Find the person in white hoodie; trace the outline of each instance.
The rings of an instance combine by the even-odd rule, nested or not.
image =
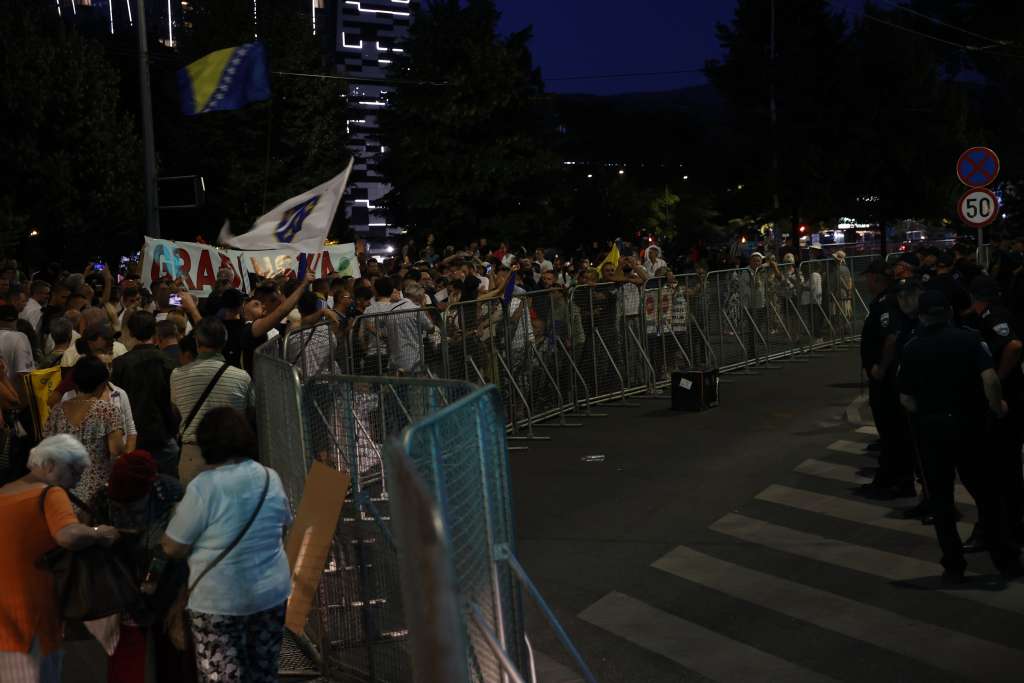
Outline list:
[[[658,272],[659,268],[667,267],[667,262],[661,257],[662,251],[659,246],[653,245],[646,250],[642,266],[646,272],[653,275]]]

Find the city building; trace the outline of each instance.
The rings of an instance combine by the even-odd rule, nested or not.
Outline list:
[[[400,229],[389,224],[379,200],[391,189],[380,172],[380,163],[384,151],[378,132],[379,112],[388,105],[389,94],[394,88],[386,84],[389,66],[403,51],[403,45],[413,20],[417,0],[337,0],[337,64],[339,73],[349,78],[349,117],[347,124],[351,148],[356,159],[349,185],[349,198],[346,203],[350,225],[356,232],[369,237],[384,237],[400,234]]]

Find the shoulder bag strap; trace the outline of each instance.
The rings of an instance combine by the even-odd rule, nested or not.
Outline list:
[[[229,363],[225,362],[219,369],[198,399],[186,419],[182,424],[179,430],[179,439],[183,436],[221,377],[229,367]]]
[[[40,510],[45,512],[45,504],[46,496],[50,489],[55,488],[62,489],[68,497],[72,504],[78,507],[88,514],[90,518],[94,517],[94,513],[90,507],[76,496],[69,490],[64,487],[50,484],[45,487],[40,497]]]
[[[240,532],[226,548],[208,565],[204,569],[192,584],[188,587],[186,598],[195,589],[196,585],[232,551],[241,541],[251,527],[262,508],[268,493],[270,480],[268,468],[264,467],[265,479],[261,497],[254,511]]]

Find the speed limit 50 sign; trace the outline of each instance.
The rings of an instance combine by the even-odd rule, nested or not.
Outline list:
[[[986,188],[975,188],[964,194],[958,202],[958,213],[961,220],[968,226],[979,228],[989,225],[998,217],[999,204],[996,195],[990,190]]]

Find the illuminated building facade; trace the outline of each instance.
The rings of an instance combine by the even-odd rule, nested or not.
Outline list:
[[[417,0],[337,0],[337,62],[339,73],[352,79],[349,89],[347,129],[350,137],[350,147],[356,158],[349,186],[349,222],[354,230],[366,236],[380,237],[398,234],[398,229],[389,223],[378,202],[390,189],[380,172],[380,163],[384,150],[378,134],[378,119],[380,111],[387,106],[392,87],[378,82],[388,79],[388,69],[394,59],[403,53],[403,45],[413,20]]]

